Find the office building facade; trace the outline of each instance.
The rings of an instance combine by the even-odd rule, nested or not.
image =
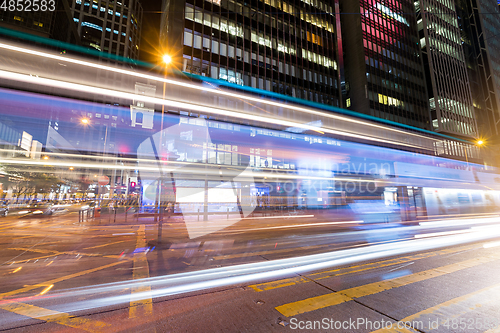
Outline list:
[[[102,52],[134,59],[138,59],[139,53],[141,34],[141,28],[143,12],[141,4],[136,0],[124,0],[120,1],[106,0],[74,0],[71,5],[71,9],[73,20],[76,24],[81,43],[84,46],[90,47]]]
[[[474,138],[478,136],[477,127],[465,57],[463,52],[461,36],[454,0],[420,0],[417,4],[417,13],[420,43],[422,50],[428,85],[429,100],[433,129],[439,132],[470,138]]]
[[[163,2],[163,14],[161,23],[160,42],[164,50],[173,56],[174,63],[183,71],[282,94],[320,103],[337,106],[341,105],[339,61],[336,20],[338,16],[338,1],[305,0],[301,1],[289,1],[273,0],[241,2],[230,0],[201,1],[197,0],[169,0]]]
[[[6,28],[46,38],[51,38],[65,42],[80,45],[80,39],[72,19],[73,15],[70,8],[71,4],[68,0],[60,0],[53,3],[47,2],[47,9],[43,11],[41,6],[36,4],[32,6],[30,11],[26,10],[20,11],[0,11],[0,27]],[[16,8],[21,8],[22,3]],[[23,6],[29,6],[28,2]],[[40,9],[38,11],[34,10],[36,8]]]
[[[341,14],[342,30],[342,44],[345,57],[346,107],[352,110],[380,118],[425,129],[430,129],[430,118],[425,80],[418,40],[415,15],[407,15],[414,12],[414,6],[413,1],[402,0],[394,1],[354,0],[341,0],[343,16]]]
[[[43,37],[50,37],[53,30],[54,24],[55,11],[18,11],[0,10],[0,27],[2,27],[32,34]]]
[[[457,8],[464,52],[466,59],[473,101],[478,128],[478,135],[489,141],[500,134],[500,39],[497,35],[500,31],[500,23],[498,19],[500,12],[495,0],[484,0],[480,1],[464,0],[457,3]]]

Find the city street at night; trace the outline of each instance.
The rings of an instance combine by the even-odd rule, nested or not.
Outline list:
[[[500,0],[126,0],[0,0],[0,333],[50,332],[137,333],[190,332],[500,333]]]

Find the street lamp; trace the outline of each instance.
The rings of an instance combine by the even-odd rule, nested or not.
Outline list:
[[[85,125],[89,124],[89,119],[87,118],[82,118],[81,121],[81,123]]]
[[[160,165],[160,177],[157,183],[158,188],[157,191],[157,196],[159,213],[158,230],[158,243],[160,243],[162,235],[163,211],[162,202],[161,198],[162,194],[163,166],[162,167],[163,145],[163,124],[164,120],[165,106],[163,102],[162,106],[161,122],[160,137],[160,146],[158,150]],[[164,69],[163,94],[163,101],[165,100],[166,91],[166,87],[167,67],[171,63],[172,59],[170,55],[166,54],[161,57],[165,66]],[[155,218],[156,221],[156,215]]]
[[[170,57],[168,54],[164,54],[162,58],[164,63],[167,65],[172,61],[171,55]]]

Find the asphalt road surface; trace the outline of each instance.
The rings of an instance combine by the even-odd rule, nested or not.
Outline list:
[[[158,226],[152,218],[137,218],[111,215],[79,221],[77,213],[41,218],[20,218],[11,216],[0,219],[0,330],[24,332],[190,332],[207,331],[248,332],[297,331],[368,332],[378,331],[397,332],[500,332],[500,248],[497,215],[425,223],[418,225],[384,224],[374,226],[366,226],[344,218],[334,219],[316,215],[263,217],[242,221],[211,235],[190,239],[182,220],[177,217],[163,223],[161,240],[158,242]]]

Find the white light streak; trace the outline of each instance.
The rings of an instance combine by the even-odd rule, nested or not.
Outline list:
[[[245,113],[235,110],[229,110],[170,100],[166,100],[159,98],[108,89],[103,88],[56,80],[5,71],[0,70],[0,77],[9,80],[13,80],[33,84],[87,93],[90,91],[95,94],[124,99],[129,100],[143,101],[149,103],[163,105],[175,108],[197,111],[203,113],[214,114],[228,117],[232,117],[248,121],[248,120],[276,125],[277,124],[286,127],[298,127],[318,132],[327,132],[332,134],[380,142],[397,145],[401,145],[409,147],[420,148],[420,146],[405,143],[397,141],[388,140],[325,128],[320,128],[313,126],[276,118],[262,116],[249,113]]]
[[[500,237],[500,229],[491,227],[465,234],[455,234],[438,237],[407,240],[367,246],[311,255],[254,263],[196,271],[122,282],[111,283],[102,285],[77,288],[54,294],[52,300],[57,299],[53,306],[54,310],[62,311],[69,313],[110,306],[115,306],[145,299],[164,297],[232,285],[245,284],[256,281],[268,280],[291,276],[296,274],[345,265],[387,257],[469,243]],[[151,285],[151,291],[123,295],[123,290],[135,288],[144,284]],[[42,306],[43,299],[34,298],[29,299],[31,304]],[[107,296],[114,292],[117,296]],[[79,298],[84,300],[74,301]]]
[[[491,248],[500,246],[500,240],[499,242],[495,242],[487,243],[483,245],[483,248]]]
[[[278,107],[329,118],[336,119],[359,124],[388,131],[400,133],[410,136],[418,137],[436,141],[441,141],[439,139],[417,134],[391,127],[360,120],[346,116],[339,115],[328,112],[311,109],[263,99],[216,89],[209,89],[205,86],[197,85],[191,83],[168,79],[153,75],[140,73],[104,65],[98,63],[80,60],[66,56],[57,55],[10,45],[4,43],[0,43],[0,48],[23,53],[56,60],[63,62],[71,63],[91,68],[103,70],[140,78],[157,81],[201,91],[205,91],[210,90],[211,93],[235,98],[239,99]]]

